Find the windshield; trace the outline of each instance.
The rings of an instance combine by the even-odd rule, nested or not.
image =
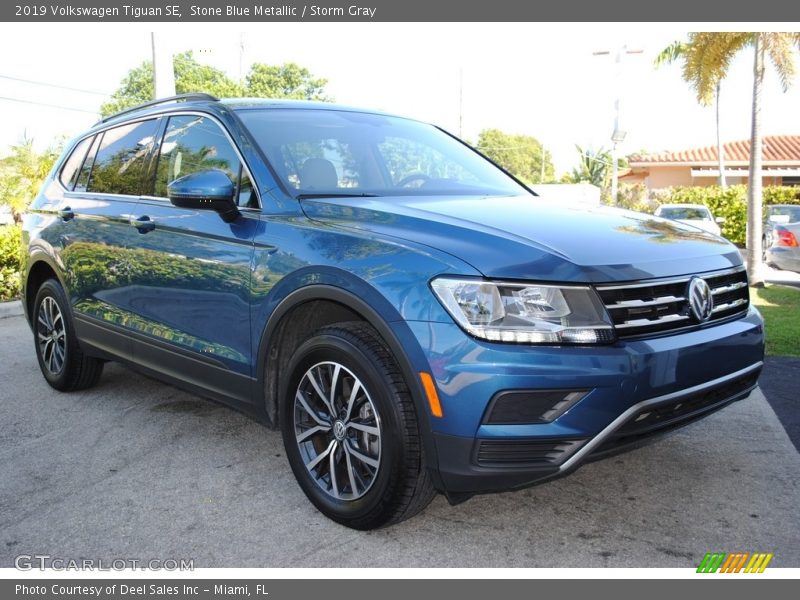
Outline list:
[[[319,196],[462,195],[516,195],[529,193],[501,170],[455,139],[433,126],[406,119],[351,111],[300,109],[239,109],[238,114],[266,155],[273,168],[289,190],[298,198]]]
[[[710,213],[706,208],[682,207],[667,207],[661,209],[659,213],[660,217],[676,220],[713,220]]]

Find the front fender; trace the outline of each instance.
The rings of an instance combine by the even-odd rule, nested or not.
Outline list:
[[[416,410],[421,437],[424,445],[426,464],[438,485],[438,469],[431,425],[431,417],[419,375],[421,371],[430,371],[430,367],[423,351],[407,323],[393,305],[377,290],[365,282],[337,269],[310,270],[305,275],[297,273],[298,280],[307,282],[282,298],[271,313],[258,343],[257,376],[257,391],[267,390],[267,358],[273,337],[276,333],[282,318],[301,305],[313,301],[324,300],[340,304],[357,313],[378,332],[395,358],[410,391]],[[290,285],[290,281],[280,283]],[[269,397],[262,400],[269,402]]]

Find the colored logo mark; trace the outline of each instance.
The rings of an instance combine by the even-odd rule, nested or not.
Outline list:
[[[722,573],[763,573],[773,557],[773,553],[745,553],[706,553],[696,571],[698,573],[713,573],[717,572]]]

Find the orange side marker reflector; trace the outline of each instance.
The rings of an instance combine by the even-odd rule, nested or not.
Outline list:
[[[424,388],[431,414],[436,417],[443,417],[443,414],[435,384],[430,374],[426,372],[420,372],[419,376]]]

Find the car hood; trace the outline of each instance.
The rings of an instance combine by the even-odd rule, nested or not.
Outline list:
[[[591,282],[621,281],[681,275],[727,268],[741,264],[741,257],[735,246],[720,238],[677,222],[639,213],[606,207],[562,204],[533,196],[496,197],[432,197],[398,196],[377,198],[365,197],[302,200],[302,208],[308,218],[332,225],[360,230],[381,237],[390,237],[428,246],[448,253],[469,264],[487,277],[546,281]]]

